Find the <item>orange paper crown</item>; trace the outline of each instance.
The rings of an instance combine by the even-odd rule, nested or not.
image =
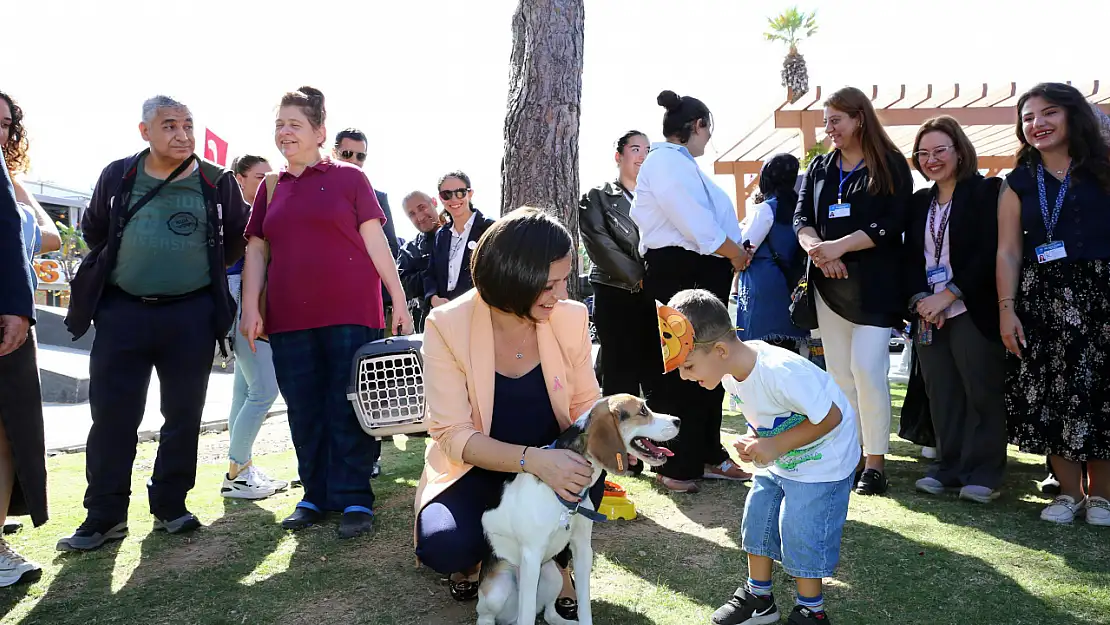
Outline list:
[[[694,329],[686,317],[675,309],[656,301],[660,338],[664,367],[664,373],[668,373],[678,368],[685,360],[688,354],[692,351],[694,344]]]

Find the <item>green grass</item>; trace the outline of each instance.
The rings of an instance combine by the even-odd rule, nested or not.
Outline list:
[[[0,589],[0,624],[259,624],[280,623],[457,624],[474,623],[473,604],[457,605],[435,573],[415,568],[411,550],[412,496],[421,468],[425,439],[401,439],[385,448],[385,475],[375,483],[379,501],[376,533],[372,538],[347,542],[336,540],[333,523],[294,535],[283,532],[276,523],[291,510],[299,490],[256,503],[228,502],[217,496],[223,463],[215,463],[227,434],[202,438],[202,464],[188,504],[208,526],[188,538],[152,534],[143,485],[153,461],[154,446],[143,445],[136,463],[130,538],[92,554],[55,554],[54,541],[82,521],[83,455],[68,455],[49,459],[52,523],[14,536],[14,547],[44,564],[45,576],[35,585]],[[915,493],[911,484],[925,471],[915,446],[895,438],[888,464],[893,490],[888,498],[853,497],[838,574],[827,582],[826,599],[837,625],[892,623],[1006,625],[1110,623],[1110,533],[1081,524],[1056,528],[1036,517],[1045,500],[1033,489],[1042,472],[1042,459],[1013,452],[1003,498],[988,507]],[[619,478],[640,510],[639,519],[595,528],[594,606],[596,623],[682,625],[703,622],[747,574],[737,534],[747,487],[710,482],[698,496],[663,494],[648,478]],[[292,451],[282,451],[257,458],[272,476],[290,476],[296,471]],[[785,575],[775,573],[780,607],[788,610],[793,590]],[[741,417],[727,414],[722,438],[732,441],[745,430]],[[284,423],[268,423],[263,436],[284,437]],[[900,407],[904,389],[896,389],[896,406]]]

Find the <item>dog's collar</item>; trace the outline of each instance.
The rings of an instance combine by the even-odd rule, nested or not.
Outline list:
[[[603,514],[597,511],[587,508],[583,508],[581,504],[589,494],[590,487],[587,487],[579,496],[579,502],[572,502],[564,499],[556,493],[553,493],[561,504],[567,509],[570,515],[574,515],[579,514],[595,522],[603,523],[608,521],[608,518]],[[555,442],[545,447],[548,449],[555,449]]]

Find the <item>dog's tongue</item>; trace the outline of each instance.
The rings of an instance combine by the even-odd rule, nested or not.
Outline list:
[[[645,438],[641,440],[646,448],[654,453],[669,457],[673,457],[674,453],[669,449],[655,445],[650,439]]]

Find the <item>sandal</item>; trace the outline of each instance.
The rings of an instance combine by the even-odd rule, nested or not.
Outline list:
[[[449,580],[449,590],[452,598],[459,602],[467,602],[473,600],[477,597],[480,585],[478,581],[464,580]]]
[[[669,491],[676,493],[698,493],[700,490],[699,486],[693,481],[678,480],[657,474],[656,481]]]

